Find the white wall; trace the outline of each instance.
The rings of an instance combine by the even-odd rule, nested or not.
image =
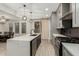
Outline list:
[[[49,39],[51,39],[51,26],[50,19],[48,19],[49,27]]]
[[[50,36],[51,34],[50,38],[52,39],[53,32],[54,33],[58,33],[56,28],[57,26],[57,24],[56,13],[52,13],[51,17],[50,18]]]
[[[15,13],[16,12],[2,4],[0,4],[0,17],[3,16],[6,18],[4,19],[15,20],[16,20],[20,18],[16,17]],[[0,23],[0,32],[6,32],[7,31],[8,33],[9,29],[9,23],[7,22],[3,23],[5,24]]]
[[[1,22],[0,24],[0,32],[4,33],[5,32],[9,32],[9,27],[7,22],[3,24]]]
[[[26,27],[27,25],[26,31],[27,29],[27,34],[30,34],[30,30],[32,29],[31,23],[29,22],[27,22]]]

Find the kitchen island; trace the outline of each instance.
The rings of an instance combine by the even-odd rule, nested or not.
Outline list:
[[[33,35],[27,34],[29,35],[25,35],[17,37],[7,40],[7,55],[10,56],[34,56],[35,55],[38,48],[41,42],[41,34]]]

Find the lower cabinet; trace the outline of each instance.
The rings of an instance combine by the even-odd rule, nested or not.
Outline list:
[[[31,56],[35,56],[37,50],[41,42],[41,35],[39,35],[39,36],[32,40],[30,44],[30,54]]]
[[[64,46],[62,50],[63,50],[63,56],[72,56],[67,50]]]
[[[36,39],[35,39],[30,43],[32,44],[31,49],[32,47],[32,56],[33,56],[36,54],[37,46],[36,42],[37,44]]]
[[[37,41],[37,50],[41,42],[41,36],[42,35],[38,36]]]

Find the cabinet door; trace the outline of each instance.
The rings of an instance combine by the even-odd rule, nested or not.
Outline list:
[[[62,16],[62,4],[60,4],[59,7],[59,20]]]
[[[72,56],[67,50],[63,47],[63,56]]]
[[[59,20],[58,13],[58,9],[57,11],[57,27],[59,27]]]
[[[58,7],[57,11],[56,15],[57,13],[57,27],[59,27],[59,7]]]
[[[62,17],[62,4],[60,4],[57,10],[57,28],[62,28],[63,27],[62,24],[62,20],[59,19]]]
[[[37,41],[37,50],[41,42],[41,36],[38,36]]]
[[[73,3],[72,5],[72,9],[73,15],[72,13],[73,17],[73,27],[79,27],[79,3]]]
[[[35,56],[37,48],[37,43],[36,45],[37,42],[35,38],[32,42],[32,56]]]
[[[63,20],[59,20],[59,27],[62,28],[63,28],[62,21]]]

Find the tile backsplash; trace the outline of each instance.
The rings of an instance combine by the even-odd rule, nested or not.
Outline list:
[[[79,37],[79,28],[75,28],[71,29],[71,35],[77,37]]]
[[[66,29],[65,31],[65,35],[70,35],[75,37],[79,37],[79,28],[73,28],[69,29]]]

